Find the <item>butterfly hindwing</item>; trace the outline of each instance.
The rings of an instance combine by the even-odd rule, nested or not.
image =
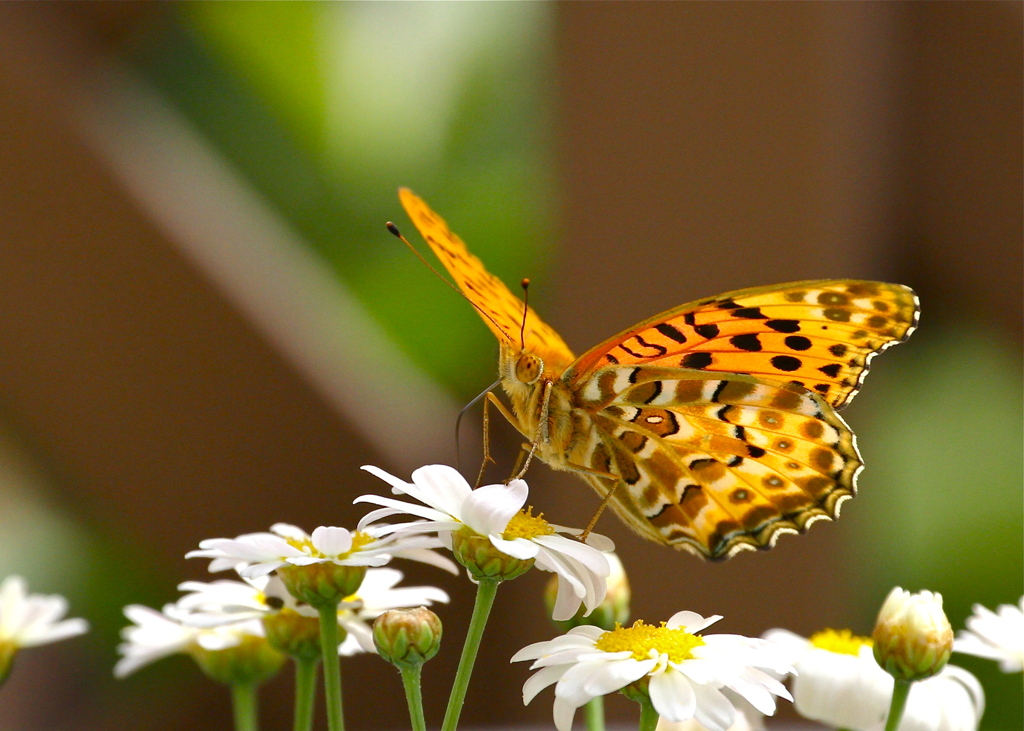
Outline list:
[[[651,318],[584,353],[570,368],[568,379],[577,379],[602,366],[618,364],[640,364],[677,367],[714,372],[742,373],[778,382],[793,383],[815,392],[836,408],[842,408],[857,392],[876,353],[909,337],[918,320],[918,301],[912,290],[901,285],[855,280],[815,280],[735,291],[681,306]]]
[[[621,475],[610,503],[622,519],[648,538],[688,550],[713,560],[725,559],[740,550],[770,548],[782,533],[803,531],[816,520],[836,518],[841,503],[855,493],[855,478],[862,465],[851,430],[826,402],[801,388],[759,381],[751,377],[642,366],[610,366],[599,370],[581,391],[581,407],[591,414],[592,436],[576,458],[592,469]],[[590,482],[604,495],[611,482],[591,476]]]

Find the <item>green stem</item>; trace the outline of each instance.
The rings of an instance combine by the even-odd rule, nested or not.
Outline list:
[[[312,731],[313,725],[313,715],[316,693],[316,683],[319,664],[319,658],[310,659],[306,658],[295,658],[295,686],[294,731]]]
[[[235,731],[257,731],[258,727],[257,700],[256,685],[252,683],[235,683],[231,687]]]
[[[319,606],[321,645],[323,658],[324,682],[328,720],[328,727],[330,731],[344,731],[340,667],[338,651],[339,643],[339,635],[337,617],[337,602],[332,602]]]
[[[426,731],[426,726],[422,703],[421,686],[421,674],[422,664],[412,666],[399,666],[409,708],[412,731]]]
[[[655,731],[659,720],[659,715],[649,698],[644,694],[639,701],[641,708],[641,712],[639,724],[639,731]]]
[[[585,709],[586,727],[587,731],[605,731],[604,696],[599,696],[592,699],[586,704]]]
[[[453,685],[442,726],[442,731],[455,731],[465,698],[473,668],[484,630],[500,581],[492,580],[481,580],[478,586],[472,617],[463,648],[455,680]]]
[[[903,714],[912,684],[911,681],[896,679],[894,683],[893,693],[887,721],[885,727],[885,731],[895,731],[898,727]]]

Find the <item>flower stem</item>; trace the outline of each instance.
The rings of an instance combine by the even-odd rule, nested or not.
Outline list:
[[[426,731],[425,717],[423,711],[421,689],[421,674],[422,664],[411,666],[399,666],[409,708],[412,731]]]
[[[463,648],[456,676],[449,699],[441,731],[455,731],[465,698],[473,668],[484,630],[500,581],[492,580],[480,580],[478,587],[472,616]]]
[[[656,731],[659,715],[646,693],[641,696],[639,701],[641,708],[641,712],[639,724],[639,731]]]
[[[585,707],[586,727],[587,731],[605,731],[604,696],[599,696],[590,700]]]
[[[313,727],[313,715],[316,693],[316,682],[319,663],[319,659],[297,658],[295,662],[295,686],[294,731],[311,731]]]
[[[324,672],[324,682],[328,720],[329,731],[344,731],[340,667],[338,651],[339,639],[337,616],[337,602],[329,602],[318,607],[320,618],[320,630]]]
[[[912,685],[911,681],[896,679],[894,685],[892,699],[886,724],[885,731],[894,731],[898,728],[909,694]]]
[[[258,725],[256,683],[236,683],[231,686],[232,701],[235,731],[257,731]]]

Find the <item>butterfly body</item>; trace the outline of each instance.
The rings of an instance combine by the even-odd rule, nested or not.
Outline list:
[[[499,375],[512,409],[504,412],[543,462],[555,469],[577,473],[599,493],[625,523],[645,538],[718,561],[744,550],[770,548],[782,534],[802,532],[817,520],[837,518],[841,504],[854,495],[862,464],[852,432],[837,412],[857,393],[873,355],[908,336],[917,325],[918,301],[909,287],[856,280],[816,280],[740,290],[673,308],[603,342],[576,358],[555,331],[494,277],[421,199],[403,188],[399,196],[414,223],[500,342]]]

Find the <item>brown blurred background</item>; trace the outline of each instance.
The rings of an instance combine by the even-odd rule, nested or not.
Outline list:
[[[776,550],[712,566],[641,541],[607,517],[598,528],[615,539],[634,586],[634,616],[656,622],[683,608],[726,615],[720,631],[758,634],[776,625],[807,633],[828,625],[869,631],[875,609],[892,584],[943,590],[955,626],[974,603],[1014,602],[1021,595],[1022,102],[1021,3],[571,3],[537,6],[345,4],[332,11],[304,3],[253,5],[98,3],[0,4],[0,427],[0,574],[25,573],[36,590],[64,593],[96,627],[89,637],[24,654],[2,695],[0,725],[9,728],[224,728],[231,718],[223,690],[201,683],[187,660],[170,659],[116,684],[110,677],[121,605],[173,601],[178,581],[207,577],[203,565],[182,558],[200,539],[264,529],[275,521],[352,526],[362,513],[350,499],[382,487],[357,469],[369,462],[404,476],[420,463],[453,461],[452,421],[460,404],[491,382],[495,348],[471,312],[385,237],[383,220],[406,223],[393,192],[402,183],[420,191],[506,281],[535,277],[540,310],[577,351],[659,310],[729,289],[804,278],[861,277],[905,282],[924,302],[921,332],[880,360],[849,414],[869,466],[841,522],[781,541]],[[515,649],[552,635],[537,596],[544,576],[529,575],[501,590],[463,717],[468,726],[550,721],[549,694],[521,708],[524,669],[506,667]],[[344,671],[352,729],[405,727],[400,686],[391,667],[359,656]],[[450,592],[444,652],[427,669],[428,720],[437,725],[471,604],[469,583],[410,567],[411,583],[437,583]],[[581,526],[597,501],[585,486],[539,466],[531,470],[532,503],[556,521]],[[1020,728],[1020,686],[969,662],[990,694],[989,728]],[[267,729],[288,724],[290,686],[281,678],[263,696]],[[284,42],[304,28],[316,34],[321,56]],[[509,429],[498,426],[508,464],[516,446]],[[316,86],[307,70],[317,62],[334,69]],[[631,719],[629,704],[613,701],[611,715]]]

